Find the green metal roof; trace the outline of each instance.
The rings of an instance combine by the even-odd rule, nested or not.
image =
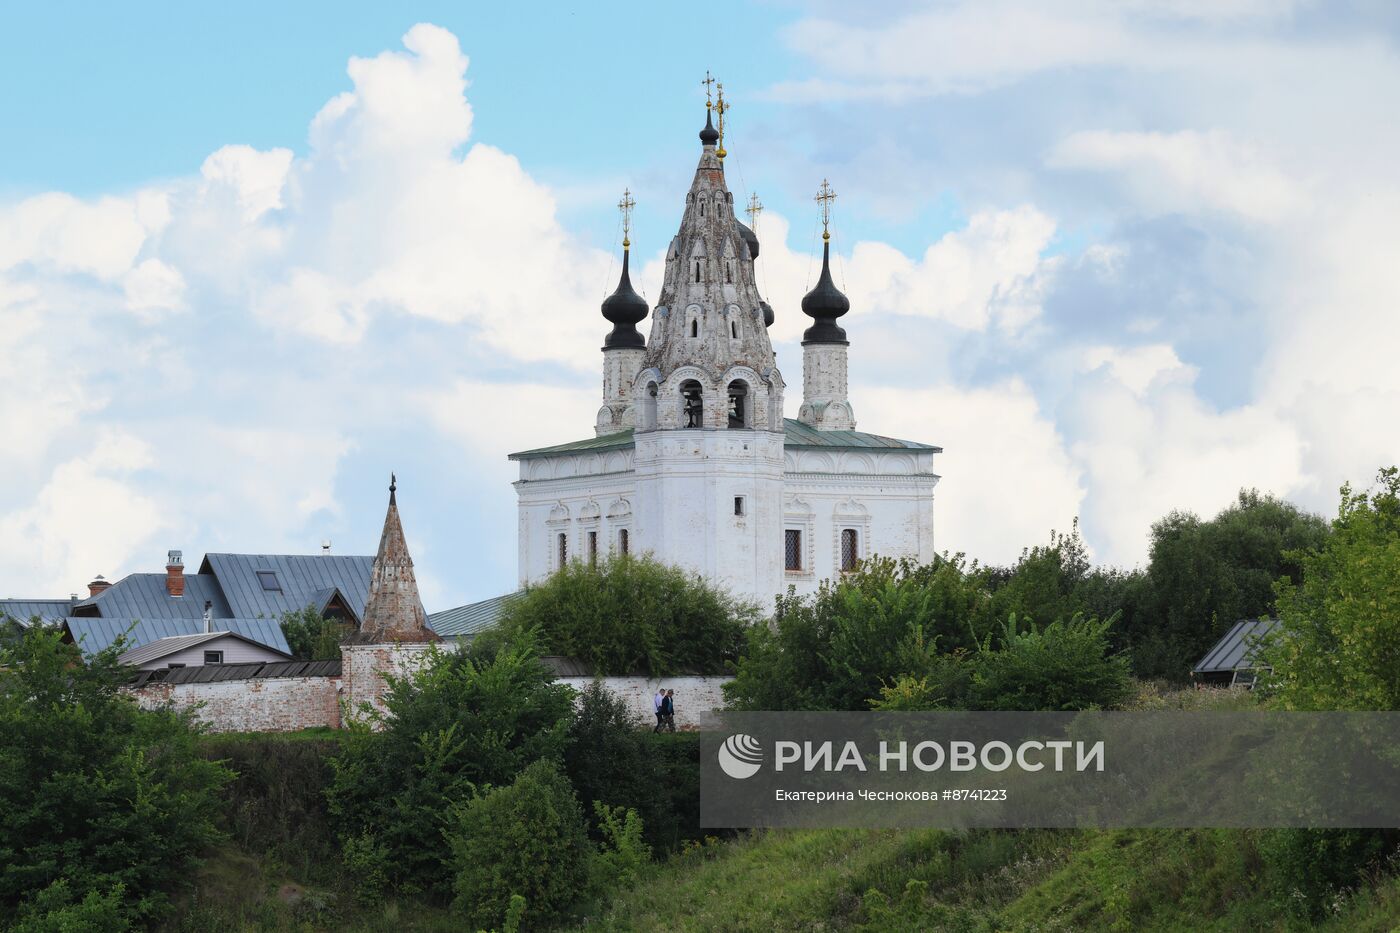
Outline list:
[[[941,447],[856,431],[820,431],[795,419],[785,419],[785,448],[794,449],[899,450],[923,450],[937,453],[942,451]],[[626,449],[633,447],[633,430],[625,431],[568,443],[509,454],[511,460],[521,460],[577,452],[595,452]]]
[[[428,627],[439,636],[444,638],[473,635],[495,626],[506,604],[524,595],[518,591],[475,603],[434,613],[427,617]]]

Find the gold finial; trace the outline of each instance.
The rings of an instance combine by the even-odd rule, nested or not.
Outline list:
[[[707,109],[712,108],[712,87],[716,82],[707,69],[706,78],[701,82],[705,87],[707,98]]]
[[[823,240],[828,242],[830,238],[829,225],[831,209],[831,202],[835,200],[837,196],[825,178],[815,199],[820,204],[823,224]]]
[[[623,197],[617,205],[622,214],[623,222],[623,239],[622,244],[625,251],[630,248],[630,242],[629,238],[631,214],[636,202],[630,195],[630,189],[625,189]]]
[[[717,98],[714,109],[718,116],[718,146],[716,154],[719,159],[723,160],[727,154],[723,144],[724,134],[724,115],[731,105],[724,98],[722,83],[716,82]]]
[[[757,218],[764,208],[755,192],[749,197],[748,205],[745,210],[749,217],[750,221],[750,228],[756,231],[757,225]]]

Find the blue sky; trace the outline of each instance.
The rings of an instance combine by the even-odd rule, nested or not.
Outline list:
[[[789,386],[800,387],[799,299],[814,277],[815,187],[826,176],[837,189],[837,277],[852,299],[852,395],[861,429],[943,444],[936,515],[940,547],[1003,562],[1077,518],[1098,558],[1125,566],[1143,561],[1149,524],[1174,507],[1210,514],[1253,485],[1331,512],[1338,485],[1400,460],[1397,286],[1400,136],[1391,112],[1400,87],[1396,14],[1385,4],[1257,0],[907,2],[867,10],[847,4],[710,4],[700,25],[692,8],[657,4],[242,4],[236,7],[11,5],[0,16],[0,105],[0,433],[0,596],[75,592],[93,575],[158,569],[166,550],[314,551],[326,537],[340,553],[373,551],[392,468],[430,610],[496,594],[515,584],[511,450],[588,436],[596,404],[600,301],[617,278],[617,200],[624,185],[637,193],[636,278],[652,295],[696,157],[706,68],[716,72],[732,100],[727,170],[733,190],[762,196],[760,281],[779,315],[774,334]]]

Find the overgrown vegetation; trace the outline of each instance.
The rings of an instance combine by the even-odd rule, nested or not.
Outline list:
[[[128,676],[117,664],[120,642],[85,662],[75,646],[62,644],[59,633],[37,625],[0,648],[0,869],[0,913],[18,918],[19,929],[119,929],[156,920],[167,914],[171,895],[187,883],[199,856],[220,836],[215,823],[220,810],[220,791],[232,774],[200,754],[195,734],[184,720],[172,713],[143,711],[118,691]]]
[[[757,618],[757,608],[741,603],[721,589],[681,569],[662,564],[649,557],[612,556],[595,564],[574,560],[540,584],[527,588],[522,597],[506,604],[500,625],[506,633],[535,632],[544,653],[577,657],[591,664],[603,676],[643,673],[661,677],[681,672],[716,674],[727,672],[737,659],[747,625]]]
[[[300,610],[283,613],[279,623],[292,655],[296,660],[340,660],[340,646],[356,633],[354,625],[344,620],[323,617],[314,606],[309,605]]]

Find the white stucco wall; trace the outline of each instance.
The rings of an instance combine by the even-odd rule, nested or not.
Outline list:
[[[642,677],[611,677],[603,679],[604,687],[624,700],[639,725],[655,726],[654,696],[659,686],[675,690],[676,727],[683,730],[711,728],[718,724],[717,714],[725,705],[721,686],[734,678],[727,676],[681,676],[669,678],[653,679]],[[588,677],[559,677],[558,682],[566,684],[579,691],[584,690],[593,680]]]

